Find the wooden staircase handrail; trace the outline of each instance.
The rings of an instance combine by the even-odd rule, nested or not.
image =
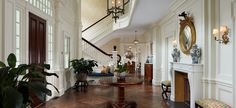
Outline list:
[[[97,21],[89,26],[83,30],[82,29],[82,33],[86,31],[98,23],[101,22],[101,21],[109,16],[110,16],[111,12],[110,14],[108,14]]]
[[[104,51],[96,46],[96,45],[93,44],[84,38],[82,37],[83,42],[84,41],[93,47],[98,50],[102,53],[106,55],[111,57],[112,55],[113,54],[109,54]]]

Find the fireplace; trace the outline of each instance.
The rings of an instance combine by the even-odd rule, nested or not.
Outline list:
[[[203,65],[201,64],[188,64],[172,62],[171,64],[172,68],[172,75],[171,86],[172,84],[171,91],[171,100],[177,102],[185,102],[185,103],[190,105],[190,108],[195,108],[194,103],[195,105],[195,100],[202,98],[202,84],[201,82],[203,70]]]
[[[175,88],[176,86],[175,91],[175,101],[178,102],[184,102],[189,105],[190,103],[190,88],[188,78],[188,74],[186,73],[181,72],[177,71],[175,71]]]

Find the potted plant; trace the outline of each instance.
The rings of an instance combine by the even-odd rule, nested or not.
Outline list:
[[[74,70],[74,72],[76,75],[76,79],[81,81],[85,81],[87,78],[88,73],[91,73],[93,71],[93,67],[98,66],[96,61],[94,60],[86,60],[83,58],[79,59],[75,59],[71,61],[72,65],[71,65]]]
[[[115,70],[115,71],[117,75],[115,76],[121,77],[125,77],[126,76],[127,68],[127,64],[126,63],[124,64],[118,64],[116,69]]]
[[[39,65],[35,64],[21,64],[16,67],[16,56],[12,53],[8,56],[7,60],[8,66],[4,63],[0,61],[0,108],[25,108],[30,105],[31,102],[32,104],[32,98],[30,94],[31,93],[35,94],[40,100],[44,99],[45,95],[47,95],[51,96],[51,90],[47,89],[45,85],[51,85],[58,91],[56,87],[46,81],[45,78],[47,76],[54,76],[58,77],[57,74],[53,73],[48,73],[42,70],[46,69],[50,69],[50,65],[46,64]]]

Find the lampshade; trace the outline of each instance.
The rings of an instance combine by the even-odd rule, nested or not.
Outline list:
[[[138,44],[139,42],[139,41],[135,39],[133,42],[134,44]]]

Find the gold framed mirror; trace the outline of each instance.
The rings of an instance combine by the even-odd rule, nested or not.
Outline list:
[[[184,20],[180,20],[180,27],[179,40],[180,48],[183,53],[187,55],[189,55],[190,51],[192,47],[196,42],[196,32],[193,22],[193,18],[186,15],[182,16],[184,17]]]

